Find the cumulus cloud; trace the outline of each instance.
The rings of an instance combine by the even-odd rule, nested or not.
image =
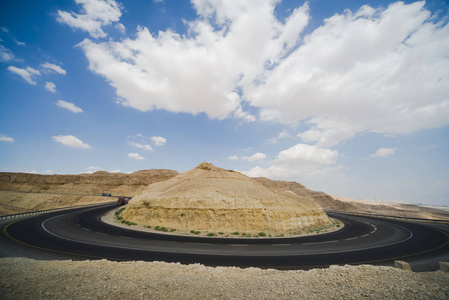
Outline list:
[[[239,157],[236,155],[232,155],[234,156],[228,156],[228,160],[239,160]]]
[[[401,2],[391,4],[388,8],[376,10],[368,6],[364,6],[354,14],[348,10],[343,14],[337,14],[326,20],[324,24],[305,37],[303,43],[273,69],[265,71],[260,84],[253,84],[245,88],[245,95],[251,104],[261,108],[261,118],[267,120],[277,120],[286,124],[292,124],[304,120],[311,128],[299,134],[304,142],[315,142],[322,147],[329,147],[352,137],[357,133],[368,131],[382,133],[408,133],[418,129],[437,127],[448,123],[449,101],[446,96],[449,92],[449,24],[434,23],[429,11],[424,8],[424,2],[416,2],[408,5]]]
[[[167,142],[166,138],[157,136],[153,136],[152,138],[151,136],[151,140],[155,143],[156,146],[162,146],[167,143]]]
[[[193,0],[193,6],[199,16],[196,20],[185,22],[189,33],[182,35],[170,29],[154,33],[144,27],[138,27],[135,37],[117,41],[97,42],[87,39],[78,45],[88,58],[90,70],[102,76],[115,88],[120,104],[144,111],[157,109],[194,114],[205,113],[211,119],[238,118],[248,121],[262,120],[305,125],[306,129],[298,134],[304,143],[313,143],[323,148],[328,148],[361,132],[375,132],[385,134],[409,133],[422,128],[432,128],[448,124],[449,102],[449,24],[437,23],[422,1],[409,4],[401,2],[394,3],[385,8],[375,9],[366,5],[354,12],[349,10],[326,19],[323,25],[306,34],[304,30],[310,17],[308,3],[291,11],[285,20],[281,21],[275,16],[276,1],[219,1]],[[258,110],[258,117],[244,109]]]
[[[0,141],[9,142],[14,142],[14,139],[10,137],[3,134],[0,134]]]
[[[102,26],[106,26],[119,21],[121,14],[121,10],[120,5],[113,0],[75,0],[76,4],[82,5],[81,15],[73,12],[69,12],[58,10],[58,22],[69,25],[73,29],[79,29],[87,32],[94,38],[102,38],[108,35],[102,30]],[[121,29],[124,29],[123,24]]]
[[[244,160],[246,160],[250,162],[261,160],[265,159],[266,157],[266,155],[262,153],[258,152],[251,156],[246,156],[241,158]]]
[[[69,110],[74,113],[80,113],[84,111],[79,107],[77,106],[73,103],[62,100],[58,100],[56,103],[58,106],[66,109]]]
[[[397,150],[397,148],[379,148],[375,153],[370,155],[371,158],[381,157],[385,157],[390,156],[395,154]]]
[[[130,158],[132,158],[136,160],[143,160],[146,158],[141,156],[137,153],[129,153],[127,156]]]
[[[338,156],[338,152],[339,151],[321,148],[315,145],[299,144],[279,152],[275,160],[271,161],[268,167],[264,168],[257,166],[243,173],[251,177],[264,177],[284,179],[296,179],[299,177],[314,177],[321,176],[338,167],[333,166]]]
[[[33,85],[36,85],[36,83],[33,79],[32,77],[40,75],[40,72],[30,67],[28,67],[25,69],[18,68],[14,66],[9,66],[7,69],[11,72],[16,74],[22,77],[24,80]]]
[[[57,73],[59,74],[66,75],[66,70],[65,70],[61,67],[59,65],[53,64],[47,62],[42,64],[41,63],[41,68],[42,66],[44,72],[47,73]]]
[[[143,111],[162,109],[172,112],[184,112],[192,114],[206,113],[210,118],[221,119],[228,117],[240,118],[249,122],[257,120],[252,114],[242,109],[242,97],[239,87],[254,81],[266,64],[275,64],[282,56],[293,48],[299,39],[299,34],[308,22],[307,5],[294,10],[283,24],[273,14],[274,7],[273,1],[193,1],[194,8],[201,17],[191,22],[186,22],[189,34],[181,35],[171,30],[161,31],[156,34],[151,33],[147,28],[139,27],[135,39],[127,39],[117,42],[112,41],[97,43],[87,39],[79,44],[89,61],[89,67],[92,71],[105,77],[116,90],[122,104]]]
[[[45,87],[48,90],[53,93],[57,92],[56,91],[56,85],[52,82],[46,82]]]
[[[154,151],[154,150],[151,145],[147,144],[142,144],[134,142],[128,142],[128,144],[135,147],[140,148],[147,151]]]
[[[60,135],[58,136],[53,136],[52,138],[56,141],[66,146],[75,148],[88,149],[92,149],[91,146],[74,136],[72,135]]]

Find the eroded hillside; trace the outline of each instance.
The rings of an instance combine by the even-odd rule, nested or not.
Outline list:
[[[166,180],[179,174],[174,170],[157,169],[144,170],[129,174],[115,173],[110,173],[101,171],[90,174],[68,175],[43,175],[23,173],[0,173],[0,214],[9,214],[54,208],[69,206],[104,202],[113,200],[108,197],[101,197],[101,193],[107,193],[113,196],[133,196],[137,194],[150,184]]]

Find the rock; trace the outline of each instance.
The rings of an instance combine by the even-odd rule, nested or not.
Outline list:
[[[222,169],[204,161],[194,169],[183,173],[165,181],[153,184],[140,194],[132,199],[122,214],[124,219],[141,225],[172,227],[177,230],[188,230],[232,232],[236,231],[254,233],[262,232],[269,233],[286,233],[310,227],[320,227],[332,223],[323,210],[312,198],[298,195],[290,191],[282,191],[270,188],[238,172]]]
[[[400,269],[408,271],[412,271],[412,270],[409,263],[402,261],[395,261],[395,267]]]
[[[439,262],[440,269],[445,272],[449,272],[449,262]]]

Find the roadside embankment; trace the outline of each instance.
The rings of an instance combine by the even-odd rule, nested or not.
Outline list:
[[[324,269],[286,271],[252,268],[243,269],[232,267],[207,267],[199,264],[187,265],[172,263],[135,261],[127,262],[114,262],[105,260],[95,261],[39,261],[22,258],[0,258],[0,294],[3,299],[130,299],[365,299],[449,299],[449,273],[441,271],[416,273],[395,268],[364,265],[358,266],[334,266]]]

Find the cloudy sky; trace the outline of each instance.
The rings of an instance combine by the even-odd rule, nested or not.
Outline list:
[[[449,204],[449,5],[443,0],[393,2],[372,0],[319,0],[301,1],[251,0],[247,1],[193,0],[189,1],[149,0],[84,0],[44,1],[2,0],[0,7],[0,171],[48,174],[76,174],[101,170],[126,173],[143,169],[162,168],[186,171],[205,161],[252,176],[297,181],[312,189],[358,199]]]

